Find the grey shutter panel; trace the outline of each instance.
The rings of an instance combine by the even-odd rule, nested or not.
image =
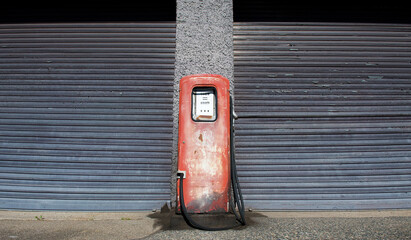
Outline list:
[[[0,208],[5,209],[55,210],[96,210],[100,211],[123,210],[147,210],[159,207],[170,199],[170,183],[172,128],[172,104],[174,69],[175,23],[124,23],[66,24],[5,24],[0,26]]]
[[[358,209],[411,208],[411,25],[373,24],[287,23],[238,23],[234,24],[235,70],[235,110],[240,117],[236,122],[236,148],[239,176],[244,195],[246,205],[256,209],[294,210],[331,209]]]

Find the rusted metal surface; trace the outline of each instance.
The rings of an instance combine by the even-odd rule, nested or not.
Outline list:
[[[228,200],[230,185],[230,170],[229,147],[230,142],[229,133],[230,125],[229,102],[229,83],[226,78],[222,78],[217,75],[195,75],[182,78],[180,82],[179,132],[178,145],[178,170],[187,172],[183,183],[184,193],[184,200],[188,211],[197,213],[212,212],[228,212]],[[193,121],[192,116],[192,99],[191,95],[194,87],[215,87],[217,95],[217,118],[214,122],[197,121]],[[180,198],[179,193],[176,198]]]
[[[258,209],[360,209],[411,208],[411,24],[289,23],[266,23],[236,23],[234,27],[235,69],[235,109],[240,118],[236,122],[236,147],[238,171],[246,205]]]

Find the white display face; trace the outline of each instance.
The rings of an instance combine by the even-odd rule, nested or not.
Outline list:
[[[193,119],[196,120],[214,121],[216,118],[215,95],[213,89],[207,88],[203,89],[199,88],[193,90]]]

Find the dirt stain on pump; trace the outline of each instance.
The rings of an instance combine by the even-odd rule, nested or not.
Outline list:
[[[201,133],[200,134],[198,139],[201,141],[203,141],[203,137]]]

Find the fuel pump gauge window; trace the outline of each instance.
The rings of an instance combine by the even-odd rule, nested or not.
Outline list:
[[[197,87],[193,89],[192,96],[192,117],[194,121],[215,121],[217,116],[216,105],[216,90],[215,88],[207,87]]]

